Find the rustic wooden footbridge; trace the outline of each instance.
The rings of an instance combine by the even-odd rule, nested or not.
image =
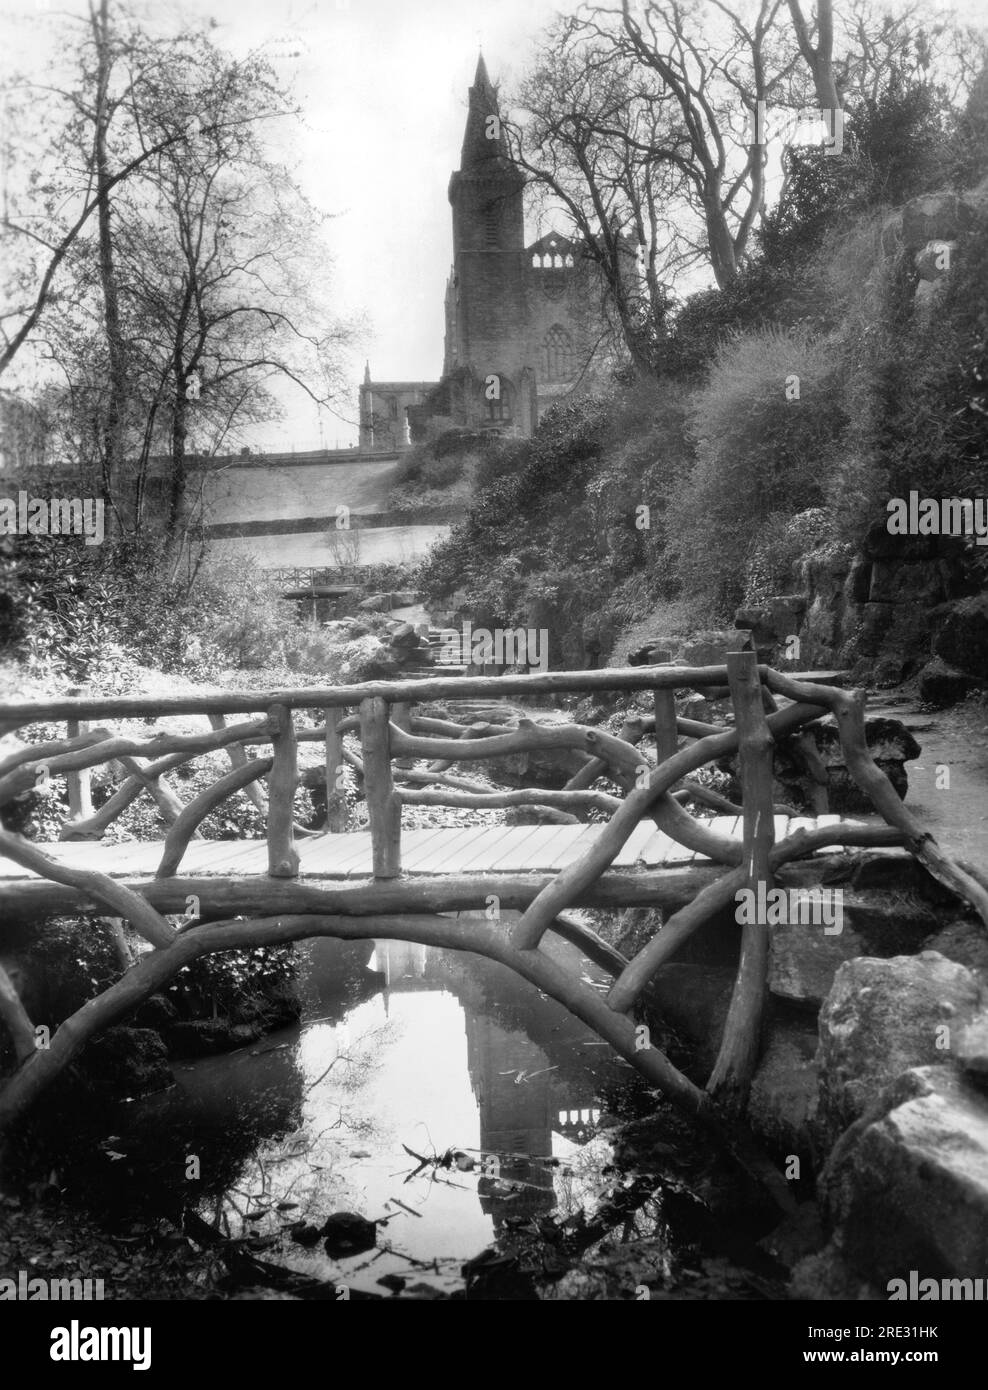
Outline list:
[[[767,994],[769,935],[765,921],[739,925],[739,964],[718,1060],[704,1088],[685,1077],[636,1027],[636,1014],[654,973],[744,889],[818,880],[827,848],[905,849],[988,922],[988,891],[977,872],[951,861],[905,806],[867,748],[864,692],[840,689],[838,673],[786,674],[760,664],[752,651],[738,651],[719,666],[696,668],[672,665],[492,677],[434,678],[258,693],[229,691],[170,697],[84,697],[0,702],[0,730],[30,736],[31,726],[66,721],[66,738],[24,744],[0,761],[0,808],[38,787],[66,779],[68,812],[58,844],[38,844],[0,830],[0,912],[23,921],[82,910],[126,922],[144,943],[118,981],[59,1025],[44,1051],[10,977],[0,968],[0,1017],[14,1040],[19,1066],[0,1088],[0,1129],[20,1116],[95,1032],[122,1017],[200,955],[328,935],[347,939],[396,938],[478,953],[501,961],[579,1016],[657,1088],[711,1129],[787,1206],[786,1184],[744,1138],[743,1119]],[[773,803],[772,743],[830,714],[836,722],[848,771],[879,813],[866,824],[824,814],[802,818]],[[468,698],[547,698],[615,691],[648,696],[653,712],[630,710],[618,735],[575,723],[461,724],[427,707]],[[563,789],[496,790],[448,771],[450,766],[549,749],[574,750],[584,761]],[[569,818],[567,824],[402,829],[402,807],[426,804],[478,808],[536,805]],[[632,960],[626,959],[569,912],[575,907],[661,907],[665,925]],[[242,791],[266,817],[266,840],[209,842],[198,835],[204,818]],[[318,743],[327,796],[325,828],[313,833],[296,825],[294,798],[300,779],[300,745]],[[126,807],[142,794],[152,796],[168,829],[159,843],[108,843],[103,837]],[[614,977],[605,996],[540,948],[547,931],[565,936]],[[167,780],[170,771],[223,749],[231,768],[185,806]],[[735,722],[707,723],[678,716],[674,694],[681,689],[730,692]],[[699,769],[738,752],[742,801],[736,806],[692,778]],[[207,716],[204,732],[115,734],[104,721]],[[101,763],[118,769],[114,791],[97,810],[90,803],[89,773]],[[343,786],[354,774],[365,799],[369,830],[351,830]]]

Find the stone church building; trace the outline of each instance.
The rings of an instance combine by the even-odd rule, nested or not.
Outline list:
[[[606,332],[602,286],[595,264],[583,254],[581,244],[553,232],[526,246],[524,224],[524,175],[511,158],[501,124],[496,92],[481,56],[472,88],[459,169],[452,174],[448,190],[453,222],[453,262],[445,295],[445,351],[441,382],[372,382],[368,366],[360,392],[360,440],[362,448],[395,448],[419,439],[431,416],[449,417],[457,427],[529,437],[547,409],[585,380]]]

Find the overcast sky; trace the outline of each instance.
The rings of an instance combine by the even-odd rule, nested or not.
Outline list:
[[[319,207],[335,216],[328,237],[334,252],[341,311],[363,317],[353,369],[358,380],[368,357],[375,379],[438,380],[443,356],[443,296],[452,253],[448,179],[458,163],[470,85],[481,44],[493,78],[510,84],[522,71],[533,42],[556,8],[546,0],[288,0],[275,7],[264,0],[196,0],[186,12],[216,19],[214,37],[239,53],[262,46],[280,71],[293,82],[306,116],[295,151],[302,186]],[[293,424],[297,448],[319,445],[316,413],[299,401]],[[350,442],[353,430],[328,415],[323,420],[323,440]],[[355,415],[356,397],[347,413]]]
[[[368,356],[375,379],[437,379],[443,358],[443,293],[451,257],[451,219],[446,193],[449,175],[458,164],[469,87],[481,44],[493,79],[511,87],[524,72],[537,37],[558,10],[575,9],[577,0],[328,0],[139,0],[153,27],[179,28],[182,17],[214,23],[213,38],[236,55],[262,49],[296,92],[304,113],[301,127],[293,126],[287,154],[307,195],[335,219],[330,230],[340,311],[365,318],[353,360],[354,398],[342,411],[352,419],[356,412],[356,384]],[[83,0],[0,0],[6,60],[37,66],[66,28],[62,14],[86,12]],[[272,447],[276,440],[300,449],[351,441],[354,430],[327,414],[321,422],[310,402],[292,397],[290,420],[255,442]],[[959,0],[949,8],[976,19],[982,0]]]

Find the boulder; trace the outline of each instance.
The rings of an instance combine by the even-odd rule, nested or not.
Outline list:
[[[390,646],[397,649],[416,648],[420,645],[420,636],[411,623],[399,623],[388,635],[388,641]]]
[[[934,639],[934,652],[949,665],[980,679],[988,679],[988,594],[983,593],[962,599],[951,605],[942,618]]]
[[[926,939],[922,944],[922,949],[936,951],[948,959],[963,965],[971,971],[987,989],[988,987],[988,937],[979,921],[959,920],[947,925]]]
[[[825,1150],[875,1102],[881,1091],[907,1069],[945,1060],[960,1028],[980,1009],[983,996],[981,984],[969,970],[934,951],[882,959],[866,957],[847,962],[838,969],[833,986],[820,1013],[817,1063],[820,1074],[820,1100],[817,1122],[818,1140]]]
[[[716,666],[726,664],[727,653],[742,650],[745,644],[746,632],[736,627],[732,629],[711,630],[698,633],[683,645],[679,659],[685,664],[691,666]],[[755,639],[755,646],[760,661],[766,661],[772,653],[772,642],[759,644]]]
[[[83,1052],[80,1065],[85,1080],[98,1091],[118,1095],[141,1095],[170,1086],[174,1079],[168,1060],[166,1047],[158,1033],[148,1028],[117,1026],[107,1030],[88,1044]]]
[[[758,646],[771,647],[774,655],[781,649],[784,653],[787,640],[799,633],[807,607],[807,598],[804,594],[776,595],[768,598],[763,604],[744,607],[737,610],[734,621],[736,628],[750,630],[754,643]]]
[[[875,1102],[874,1107],[843,1135],[831,1154],[819,1181],[821,1204],[841,1254],[851,1268],[889,1293],[891,1279],[909,1280],[911,1270],[921,1278],[975,1278],[988,1276],[988,1109],[982,1096],[949,1067],[927,1066],[905,1071]]]
[[[955,1055],[962,1069],[972,1080],[983,1087],[988,1081],[988,1014],[983,1013],[976,1017],[961,1030],[955,1049]]]
[[[374,1247],[376,1243],[376,1224],[357,1214],[342,1212],[333,1214],[327,1218],[321,1232],[325,1237],[325,1250],[332,1259],[358,1254]]]
[[[369,596],[357,604],[358,611],[365,612],[378,612],[387,611],[391,609],[390,594],[378,594]]]
[[[818,1010],[832,987],[837,970],[845,962],[867,954],[864,940],[847,923],[843,923],[841,932],[828,931],[821,925],[769,925],[771,945],[769,987],[773,995],[789,1003]]]
[[[936,656],[921,669],[918,678],[918,685],[920,697],[925,703],[942,708],[959,702],[978,686],[978,681],[973,677],[947,664],[940,656]]]

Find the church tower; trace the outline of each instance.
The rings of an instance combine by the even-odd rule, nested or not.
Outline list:
[[[448,192],[453,216],[453,265],[446,297],[446,339],[444,376],[461,375],[462,387],[473,399],[460,399],[460,410],[484,424],[530,429],[532,384],[524,368],[524,354],[513,349],[525,340],[527,290],[523,203],[524,176],[511,160],[502,126],[497,97],[481,55],[469,96],[469,106],[459,170],[451,175]],[[496,376],[496,388],[484,385]]]

